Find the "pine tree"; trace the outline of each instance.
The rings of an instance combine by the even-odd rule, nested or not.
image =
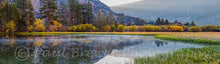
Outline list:
[[[33,12],[34,12],[33,6],[31,0],[14,0],[15,4],[16,4],[19,11],[19,16],[21,17],[19,21],[18,20],[18,25],[16,25],[21,27],[17,30],[22,31],[27,30],[27,26],[33,25],[34,20],[35,22],[35,17]]]
[[[188,26],[190,26],[190,24],[191,23],[187,22],[183,25]]]
[[[40,0],[43,5],[40,9],[40,13],[38,13],[42,16],[39,18],[43,19],[41,18],[47,18],[47,20],[48,22],[47,21],[48,28],[50,31],[51,25],[52,20],[55,20],[57,16],[56,15],[58,8],[56,1],[57,0]]]
[[[165,25],[169,25],[169,22],[166,18],[165,23]]]
[[[2,5],[3,0],[0,0],[0,7],[1,9]]]
[[[74,23],[75,18],[76,14],[76,1],[74,0],[68,0],[67,14],[68,18],[67,20],[68,22],[68,27],[72,26]]]
[[[91,4],[90,0],[88,0],[86,13],[87,14],[85,20],[86,18],[86,20],[88,24],[92,24],[94,21],[94,17],[92,4]]]
[[[59,10],[58,16],[59,14],[59,18],[57,20],[61,22],[63,25],[68,26],[69,24],[67,23],[69,22],[68,18],[68,12],[67,14],[68,10],[67,8],[69,7],[64,3],[66,2],[61,1],[59,5],[60,5],[59,8],[58,12]],[[68,22],[66,22],[67,20]]]
[[[33,25],[34,21],[35,21],[35,17],[33,11],[34,13],[34,10],[31,0],[27,0],[27,5],[26,3],[27,7],[26,9],[28,10],[26,10],[27,18],[26,16],[27,20],[28,25]]]
[[[155,25],[160,25],[161,21],[160,18],[157,18]]]
[[[77,3],[77,7],[76,14],[77,23],[76,24],[78,25],[83,23],[83,19],[81,10],[81,6]]]
[[[12,9],[12,5],[8,3],[10,2],[7,0],[5,1],[7,2],[4,2],[0,11],[1,15],[0,13],[1,20],[2,24],[1,22],[2,26],[1,29],[2,27],[2,31],[6,30],[5,29],[5,24],[12,20],[13,20],[12,14],[13,16]]]
[[[104,26],[105,26],[105,24],[103,16],[100,10],[99,9],[97,16],[97,20],[95,26],[100,29],[101,28]]]
[[[160,25],[165,25],[165,23],[164,19],[162,19]]]
[[[111,11],[107,17],[107,21],[109,25],[116,25],[116,21],[114,16],[112,12]]]
[[[196,24],[193,20],[191,23],[191,26],[196,26]]]
[[[20,19],[19,15],[19,11],[16,4],[13,4],[13,21],[17,24]],[[18,25],[18,27],[19,27],[19,26]]]

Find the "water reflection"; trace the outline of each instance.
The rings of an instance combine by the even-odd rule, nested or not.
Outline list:
[[[9,37],[1,36],[0,39],[0,49],[1,47],[0,54],[0,64],[20,64],[18,63],[25,64],[32,64],[30,63],[37,64],[87,64],[91,64],[95,63],[99,61],[108,55],[114,55],[128,57],[137,57],[146,55],[146,53],[153,54],[154,54],[161,49],[154,48],[156,47],[160,47],[164,49],[163,51],[165,51],[176,48],[175,46],[181,45],[182,46],[186,46],[182,44],[169,44],[166,42],[156,40],[151,36],[137,36],[131,35],[133,36],[125,35],[69,35],[67,36],[19,36]],[[171,47],[169,48],[163,48],[164,45],[169,46]],[[194,46],[187,45],[187,47],[192,47]],[[130,48],[134,46],[134,50]],[[20,46],[24,47],[23,49],[18,47],[22,47]],[[121,54],[125,52],[128,54]],[[151,44],[154,43],[156,44]],[[125,56],[128,55],[130,56]]]
[[[156,40],[155,40],[155,43],[157,46],[158,47],[165,45],[167,45],[169,43],[167,42]]]

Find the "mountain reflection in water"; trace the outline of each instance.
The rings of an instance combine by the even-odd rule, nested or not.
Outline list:
[[[122,56],[123,55],[121,51],[125,50],[126,52],[131,53],[136,53],[139,49],[142,54],[137,54],[132,57],[134,57],[142,55],[146,55],[146,53],[142,53],[143,52],[151,53],[147,51],[149,50],[141,47],[146,47],[150,48],[155,49],[154,47],[160,47],[164,45],[169,46],[170,45],[166,42],[161,41],[157,40],[154,39],[153,36],[145,36],[125,35],[65,35],[63,36],[19,36],[9,37],[1,36],[0,39],[0,60],[0,64],[32,64],[30,63],[37,64],[45,64],[43,63],[50,64],[92,64],[97,62],[101,59],[108,55],[109,55],[113,54]],[[128,48],[134,46],[139,46],[134,48],[137,48],[131,51],[127,51],[126,51]],[[157,45],[152,47],[151,43],[156,43],[152,45]],[[187,47],[194,47],[193,45]],[[128,57],[125,53],[124,56]],[[172,46],[173,46],[173,44],[169,44]],[[180,44],[178,45],[182,45],[184,44]],[[175,49],[177,48],[176,46]]]

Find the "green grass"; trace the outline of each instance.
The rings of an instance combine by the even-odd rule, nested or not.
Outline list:
[[[216,40],[215,42],[215,40],[203,39],[187,38],[185,37],[176,37],[172,35],[157,35],[153,37],[155,37],[155,38],[167,40],[177,41],[181,41],[188,42],[196,43],[201,44],[199,43],[206,44],[218,44],[219,46],[220,42],[220,41]]]
[[[151,57],[143,58],[135,58],[134,61],[135,64],[216,64],[220,63],[220,52],[215,49],[219,49],[217,48],[211,48],[205,47],[207,48],[190,48],[178,50],[172,53],[163,54],[159,54],[155,56]]]

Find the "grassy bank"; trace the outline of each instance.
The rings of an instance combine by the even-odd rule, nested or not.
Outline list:
[[[220,52],[219,50],[220,48],[191,48],[187,49],[184,49],[178,50],[172,53],[163,54],[159,54],[153,57],[143,58],[135,58],[134,61],[135,64],[219,64],[220,62]]]
[[[220,44],[220,41],[219,40],[205,39],[198,38],[188,37],[176,35],[158,35],[154,36],[155,38],[168,40],[177,41],[181,41],[188,42],[197,43],[210,44]]]

